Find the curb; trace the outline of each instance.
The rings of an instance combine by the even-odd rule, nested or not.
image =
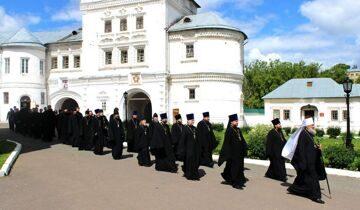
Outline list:
[[[7,159],[3,166],[2,167],[0,171],[0,177],[8,176],[10,172],[10,170],[14,164],[21,151],[22,147],[22,145],[16,142],[10,140],[6,140],[13,143],[17,145],[16,146],[14,150]]]
[[[347,177],[356,178],[360,179],[360,172],[353,171],[347,170],[330,168],[326,168],[326,171],[328,175],[344,176]],[[245,158],[244,162],[247,164],[263,166],[268,166],[270,165],[270,161],[266,160],[262,160],[250,159]],[[289,163],[286,163],[286,169],[290,169],[294,170],[293,166]],[[218,161],[219,157],[219,155],[213,155],[213,157],[214,161]]]

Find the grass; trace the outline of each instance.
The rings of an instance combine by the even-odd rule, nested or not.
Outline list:
[[[16,145],[14,143],[7,141],[0,141],[0,169],[10,155],[13,150],[15,149]]]

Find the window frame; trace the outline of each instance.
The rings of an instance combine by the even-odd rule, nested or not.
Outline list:
[[[64,55],[63,57],[62,55],[62,69],[69,69],[70,65],[69,67],[69,56],[68,55]],[[67,63],[65,63],[65,60],[67,60]]]
[[[9,104],[9,92],[3,92],[3,104]]]
[[[39,62],[39,67],[40,75],[43,76],[45,71],[45,62],[42,58]]]
[[[347,121],[347,110],[342,110],[342,117],[343,121]]]
[[[188,88],[188,96],[189,100],[196,100],[196,88]]]
[[[45,92],[41,92],[41,96],[40,94],[41,98],[41,105],[45,105]]]
[[[103,111],[106,111],[107,109],[107,101],[101,101],[101,106]]]
[[[144,16],[137,16],[136,19],[136,30],[140,30],[144,29]]]
[[[128,23],[127,18],[120,18],[120,31],[123,32],[128,31]]]
[[[273,119],[280,118],[281,114],[281,113],[280,109],[273,109]],[[275,115],[275,112],[278,112],[278,115]]]
[[[58,57],[51,57],[51,69],[58,69]]]
[[[106,50],[104,51],[105,57],[105,65],[112,65],[113,61],[113,57],[112,59],[113,55],[113,51],[111,50]],[[110,55],[110,57],[108,60],[108,55]]]
[[[140,48],[136,48],[137,63],[145,63],[146,59],[145,58],[145,47],[138,47]],[[142,57],[141,54],[139,52],[140,51],[142,51]]]
[[[10,57],[6,57],[8,58],[4,58],[5,72],[5,74],[10,74],[10,66],[11,62]]]
[[[129,60],[129,54],[128,49],[120,49],[120,63],[123,64],[128,64]]]
[[[21,58],[20,59],[20,66],[21,74],[28,74],[29,72],[29,60],[31,59],[23,57]]]
[[[287,109],[283,110],[283,119],[286,120],[290,120],[291,118],[291,111],[292,110]],[[287,115],[289,116],[286,116]]]
[[[339,121],[339,111],[337,110],[331,110],[331,121]],[[336,118],[335,120],[334,115],[336,112]]]
[[[112,20],[105,20],[104,23],[104,33],[112,33]]]
[[[73,63],[74,68],[80,68],[81,66],[81,56],[79,55],[74,55],[73,57],[74,61],[74,65]]]
[[[186,50],[185,53],[187,54],[184,56],[188,59],[194,58],[195,56],[194,47],[194,43],[186,43],[185,46]]]

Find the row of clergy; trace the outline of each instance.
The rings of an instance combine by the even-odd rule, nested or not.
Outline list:
[[[127,152],[138,153],[137,159],[140,166],[150,167],[152,164],[150,155],[155,155],[155,170],[177,173],[178,169],[177,161],[183,162],[182,169],[187,180],[200,180],[199,167],[203,165],[211,168],[215,165],[211,154],[218,145],[210,120],[210,112],[204,112],[202,120],[194,127],[194,114],[186,114],[187,123],[183,124],[181,115],[175,115],[176,123],[170,128],[166,113],[160,114],[160,117],[155,113],[151,122],[147,123],[145,117],[134,111],[130,120],[123,127],[118,108],[115,109],[109,120],[103,114],[103,110],[97,109],[94,116],[91,110],[86,111],[84,117],[80,112],[79,108],[73,111],[65,110],[56,115],[49,106],[45,112],[40,113],[36,110],[29,110],[23,109],[14,113],[15,126],[9,128],[26,135],[28,130],[36,138],[42,136],[39,130],[43,131],[42,137],[44,141],[51,141],[55,134],[55,128],[62,143],[77,147],[81,150],[91,150],[97,155],[103,155],[104,147],[112,148],[113,159],[123,159],[123,143],[127,141]],[[306,196],[318,203],[322,203],[319,181],[325,179],[326,175],[321,158],[321,151],[314,141],[315,130],[313,120],[310,118],[305,120],[303,124],[291,137],[289,141],[285,140],[279,118],[272,121],[274,128],[269,132],[266,142],[266,154],[270,161],[270,165],[265,175],[266,177],[286,182],[287,178],[285,166],[285,157],[291,161],[297,173],[294,183],[287,189],[291,193]],[[218,163],[219,167],[226,162],[222,176],[224,180],[223,184],[228,184],[237,189],[243,189],[248,180],[244,174],[244,159],[247,155],[247,144],[238,125],[238,114],[229,115],[229,122],[227,126]]]

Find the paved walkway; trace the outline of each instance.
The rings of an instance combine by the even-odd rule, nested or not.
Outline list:
[[[325,205],[319,205],[307,199],[287,194],[286,187],[279,182],[264,178],[265,167],[247,165],[246,175],[250,180],[244,190],[240,191],[234,189],[221,183],[220,175],[222,168],[209,169],[202,168],[207,174],[198,182],[187,181],[181,174],[172,174],[157,172],[153,168],[146,168],[138,167],[135,156],[119,161],[112,160],[110,153],[104,156],[96,156],[89,152],[80,152],[73,148],[59,144],[47,144],[40,141],[21,137],[10,132],[6,129],[0,129],[0,139],[8,138],[23,143],[24,150],[17,161],[9,177],[0,179],[0,210],[44,209],[48,210],[63,209],[119,209],[130,210],[135,209],[178,210],[190,210],[261,209],[338,209],[358,209],[360,202],[360,180],[350,178],[331,176],[330,181],[333,193],[333,200],[324,196]],[[326,189],[326,184],[322,181],[321,186]],[[294,175],[294,171],[288,171],[289,174]],[[327,190],[322,191],[327,195]],[[291,183],[294,178],[290,178]]]

